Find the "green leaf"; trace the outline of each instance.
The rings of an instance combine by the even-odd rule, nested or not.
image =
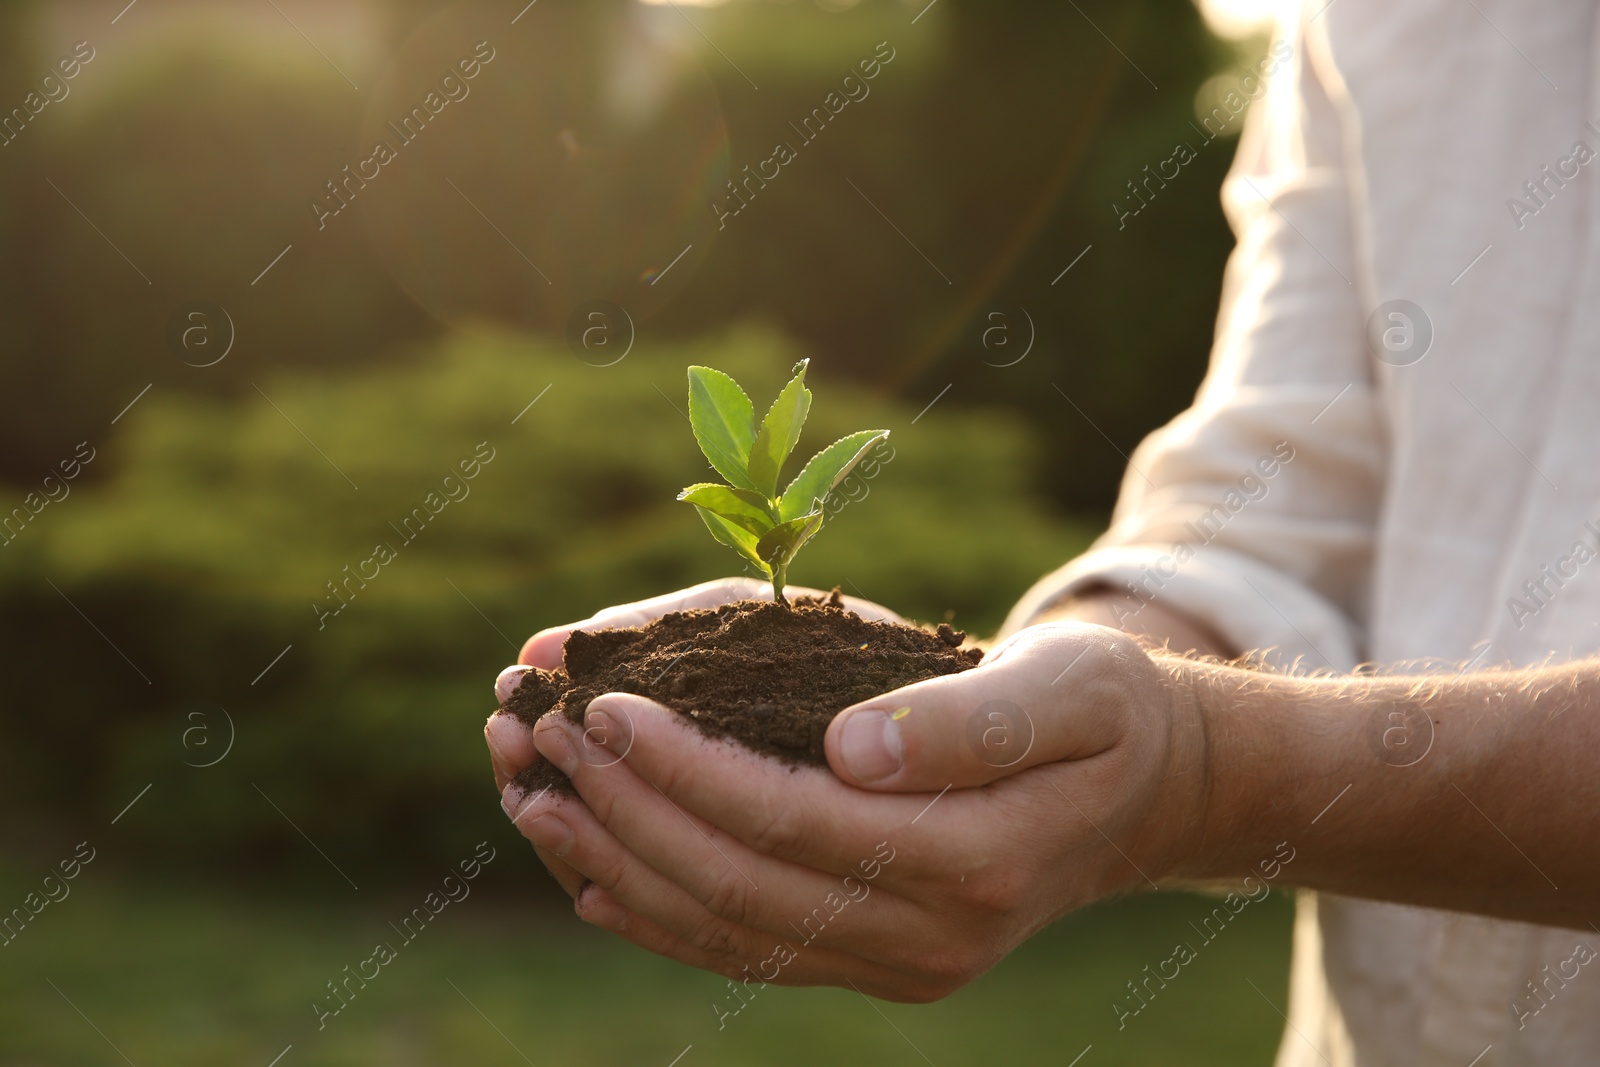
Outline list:
[[[781,523],[760,538],[756,546],[756,554],[774,570],[787,566],[804,543],[819,529],[825,514],[819,509],[815,511]]]
[[[779,507],[779,519],[786,521],[808,513],[820,506],[819,502],[880,442],[888,438],[889,430],[869,430],[851,434],[828,446],[811,459],[785,490]]]
[[[697,510],[705,524],[716,540],[734,549],[758,568],[759,572],[766,577],[771,578],[771,568],[761,557],[757,549],[758,539],[755,534],[732,523],[706,508],[697,506]]]
[[[690,420],[697,442],[714,469],[733,486],[758,492],[748,473],[750,454],[755,438],[753,405],[738,384],[727,374],[707,367],[691,366],[688,370]]]
[[[760,494],[735,489],[716,483],[699,483],[685,488],[678,496],[678,500],[688,502],[711,512],[759,537],[769,531],[776,523]]]
[[[755,438],[749,457],[748,473],[756,488],[770,498],[777,495],[778,480],[783,466],[797,442],[811,404],[811,391],[805,387],[804,378],[809,360],[801,360],[794,369],[794,377],[781,391],[764,418]]]

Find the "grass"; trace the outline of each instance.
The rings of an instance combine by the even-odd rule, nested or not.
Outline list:
[[[1090,908],[1042,932],[990,974],[943,1002],[922,1007],[873,1002],[849,990],[764,988],[721,1031],[711,1005],[729,995],[723,980],[647,954],[583,924],[530,889],[531,862],[514,855],[489,867],[467,900],[450,905],[320,1032],[310,1003],[343,968],[367,957],[378,940],[400,943],[389,927],[430,889],[353,892],[341,884],[293,891],[126,877],[101,862],[84,869],[66,900],[48,906],[0,955],[0,1067],[229,1064],[279,1067],[460,1064],[669,1067],[732,1065],[1069,1063],[1091,1044],[1078,1067],[1163,1063],[1269,1065],[1282,1027],[1291,907],[1278,893],[1249,907],[1208,944],[1192,928],[1217,902],[1183,894],[1134,898]],[[1198,956],[1121,1031],[1111,1003],[1129,996],[1126,984],[1169,955],[1179,940],[1198,947]],[[32,881],[21,871],[6,871],[4,908],[21,903]]]

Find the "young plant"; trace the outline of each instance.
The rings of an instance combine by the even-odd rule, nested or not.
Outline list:
[[[714,538],[734,549],[772,581],[775,601],[786,603],[783,593],[788,567],[801,547],[817,532],[823,522],[825,497],[890,433],[886,430],[857,431],[835,442],[810,459],[781,493],[778,489],[781,470],[797,442],[812,399],[804,381],[808,360],[801,361],[757,428],[751,401],[731,376],[711,368],[692,365],[688,370],[690,419],[695,437],[710,464],[729,484],[697,483],[682,490],[677,499],[694,504]]]

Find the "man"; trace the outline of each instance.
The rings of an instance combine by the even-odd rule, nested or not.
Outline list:
[[[540,751],[570,773],[583,801],[505,791],[505,806],[588,920],[655,951],[740,979],[847,984],[889,999],[926,1000],[950,993],[1062,913],[1124,888],[1254,878],[1301,886],[1290,1013],[1279,1065],[1588,1064],[1600,1060],[1600,875],[1600,659],[1600,491],[1600,184],[1600,21],[1591,2],[1316,0],[1290,32],[1294,53],[1252,110],[1223,199],[1239,243],[1228,266],[1211,368],[1194,405],[1133,455],[1111,529],[1092,550],[1028,592],[982,666],[847,708],[826,737],[832,774],[790,771],[709,743],[643,698],[612,694],[590,705],[588,735],[564,722],[542,722],[533,739],[509,722],[492,723],[491,746],[501,783]],[[894,849],[871,894],[773,969],[774,944],[885,840]],[[965,741],[973,710],[993,699],[1014,703],[1032,744],[1018,762],[988,759]],[[725,582],[602,613],[576,627],[631,624],[667,609],[752,593]],[[553,666],[568,626],[530,638],[522,662]],[[1276,672],[1174,654],[1185,649],[1228,657],[1258,649]],[[585,759],[598,738],[624,761]]]

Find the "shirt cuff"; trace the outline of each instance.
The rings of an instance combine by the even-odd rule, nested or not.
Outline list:
[[[1217,546],[1125,545],[1092,550],[1041,579],[1015,604],[999,634],[1004,637],[1034,623],[1045,611],[1096,585],[1127,592],[1145,603],[1157,603],[1208,626],[1238,649],[1265,652],[1267,661],[1279,669],[1293,665],[1347,672],[1361,662],[1352,622],[1338,608],[1300,582],[1248,556]]]

